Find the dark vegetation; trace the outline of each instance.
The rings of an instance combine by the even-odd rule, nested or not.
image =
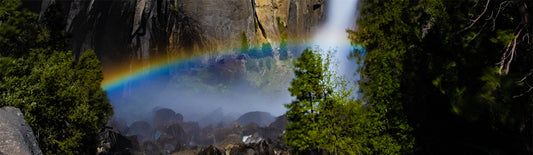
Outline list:
[[[327,67],[329,61],[311,51],[305,51],[298,59],[295,72],[296,78],[291,84],[290,93],[298,99],[288,106],[287,118],[290,122],[284,138],[289,145],[300,150],[326,149],[331,153],[384,154],[533,154],[533,109],[531,77],[533,70],[533,26],[531,22],[533,2],[522,0],[476,0],[454,1],[428,0],[402,1],[384,1],[362,0],[359,9],[358,29],[349,32],[353,44],[361,45],[366,51],[355,51],[353,56],[359,59],[361,79],[358,83],[362,97],[361,101],[341,100],[335,99],[332,94],[343,92],[335,89],[336,84],[328,82],[332,74],[328,74]],[[353,107],[353,111],[339,111],[336,107]],[[356,117],[355,121],[347,121],[351,117]],[[355,146],[350,148],[342,146]]]
[[[352,33],[354,43],[361,44],[366,50],[365,56],[360,58],[365,66],[361,69],[362,79],[359,83],[365,102],[369,104],[375,113],[378,122],[382,122],[380,135],[391,135],[392,143],[402,146],[394,152],[405,153],[413,152],[423,154],[455,154],[459,153],[478,154],[525,154],[533,152],[532,106],[531,79],[533,56],[531,14],[533,5],[532,1],[510,0],[422,1],[362,1],[361,16],[358,21],[359,29]]]
[[[39,21],[38,15],[21,8],[21,2],[16,0],[0,0],[0,106],[12,106],[21,109],[27,122],[32,128],[44,154],[92,154],[96,152],[97,134],[101,131],[113,112],[105,91],[102,90],[100,84],[103,78],[101,67],[95,53],[91,50],[86,51],[77,60],[73,60],[72,53],[66,48],[67,43],[63,29],[65,25],[60,7],[52,6]]]

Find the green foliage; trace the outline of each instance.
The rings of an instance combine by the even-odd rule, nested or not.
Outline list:
[[[410,133],[412,129],[409,125],[404,110],[404,103],[401,99],[400,87],[401,81],[400,77],[404,73],[403,68],[403,57],[413,43],[421,42],[419,39],[421,34],[418,28],[419,22],[423,16],[423,7],[417,4],[416,1],[362,1],[363,6],[359,9],[362,15],[357,23],[360,27],[357,32],[352,32],[352,40],[366,49],[365,57],[358,58],[364,61],[364,66],[360,71],[362,79],[358,84],[363,95],[363,99],[370,107],[370,116],[374,119],[370,127],[374,131],[370,141],[372,152],[378,154],[403,154],[413,152],[414,140]]]
[[[46,37],[46,32],[40,32],[44,30],[37,22],[37,15],[25,9],[21,9],[21,2],[17,0],[2,0],[0,3],[0,56],[20,56],[27,52],[28,47],[32,47],[41,44],[45,41]]]
[[[35,133],[40,147],[45,154],[91,154],[96,152],[96,137],[113,113],[105,92],[100,87],[103,76],[101,67],[95,53],[91,50],[85,52],[78,61],[74,61],[71,52],[66,50],[66,41],[64,37],[63,24],[59,11],[53,6],[43,17],[42,22],[37,22],[35,14],[20,8],[20,2],[11,0],[2,0],[0,4],[0,46],[2,50],[0,58],[0,69],[1,73],[0,86],[0,107],[11,106],[21,109],[26,120]]]
[[[241,44],[242,50],[247,50],[249,47],[248,39],[246,35],[246,32],[242,32],[241,40]]]
[[[288,110],[286,114],[289,121],[284,138],[288,145],[300,151],[307,151],[315,149],[325,149],[333,153],[348,154],[359,154],[370,153],[366,142],[368,138],[367,129],[370,120],[366,116],[366,112],[362,108],[361,102],[354,100],[351,96],[353,92],[349,89],[346,81],[334,76],[335,73],[329,70],[330,62],[330,58],[329,54],[325,57],[315,51],[306,49],[294,64],[295,68],[294,72],[296,77],[291,83],[289,90],[292,96],[296,96],[296,100],[289,104],[285,105]]]
[[[296,100],[289,104],[285,105],[288,110],[286,113],[288,121],[290,122],[287,126],[286,132],[284,138],[288,145],[296,148],[300,150],[308,150],[318,148],[322,137],[320,137],[318,127],[319,127],[318,118],[318,104],[324,102],[327,96],[333,91],[331,87],[327,85],[325,75],[328,65],[322,62],[322,56],[314,51],[306,49],[294,64],[295,68],[294,72],[296,77],[291,83],[291,87],[289,89],[291,96],[295,96]]]
[[[14,60],[8,57],[3,57],[2,66],[2,78],[0,88],[3,92],[0,99],[0,106],[13,106],[19,108],[23,111],[25,118],[35,132],[41,148],[46,154],[74,154],[95,152],[96,147],[96,135],[100,131],[112,114],[112,108],[107,98],[106,93],[101,89],[100,84],[103,78],[101,68],[94,52],[88,51],[83,54],[79,62],[73,62],[71,52],[54,51],[52,54],[46,54],[48,49],[34,49],[27,59],[20,59]]]
[[[523,154],[528,150],[523,146],[530,146],[531,142],[520,137],[531,137],[531,114],[533,105],[528,78],[531,74],[532,55],[526,53],[532,52],[531,43],[519,39],[515,50],[523,54],[519,56],[514,55],[510,69],[514,71],[506,75],[499,72],[502,59],[509,61],[510,55],[504,55],[515,37],[524,37],[518,33],[520,29],[532,29],[523,27],[518,19],[524,19],[519,11],[521,7],[531,8],[531,4],[520,1],[453,1],[431,0],[403,1],[384,1],[362,0],[361,15],[357,23],[360,27],[356,31],[350,32],[353,43],[362,45],[366,52],[358,56],[363,65],[360,71],[362,79],[359,83],[364,100],[374,112],[368,114],[376,121],[371,121],[376,135],[370,136],[372,152],[382,154],[410,153],[431,154],[437,152],[445,154],[454,154],[468,152],[472,154],[486,153]],[[498,12],[500,16],[494,16],[489,12]],[[473,23],[477,17],[481,19]]]

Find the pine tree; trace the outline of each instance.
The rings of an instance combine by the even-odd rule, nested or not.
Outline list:
[[[323,63],[322,56],[314,51],[312,50],[306,49],[297,60],[294,64],[295,68],[295,79],[291,82],[291,86],[289,89],[290,94],[296,97],[296,100],[289,104],[285,105],[288,110],[286,113],[289,122],[284,138],[288,145],[299,149],[300,150],[309,150],[318,148],[320,138],[318,129],[319,125],[318,121],[319,107],[319,103],[324,102],[328,95],[332,93],[332,88],[328,86],[325,80],[327,79],[328,63]]]

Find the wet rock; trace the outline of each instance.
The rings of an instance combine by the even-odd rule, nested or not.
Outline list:
[[[217,142],[216,146],[223,148],[224,148],[232,144],[234,144],[241,143],[242,141],[242,135],[234,134],[230,134],[226,136],[225,139],[219,142]]]
[[[225,154],[224,150],[216,147],[212,145],[209,145],[211,146],[201,149],[198,153],[198,155],[223,155]]]
[[[177,113],[176,114],[173,110],[165,108],[160,109],[156,110],[152,124],[154,128],[155,128],[159,129],[171,124],[179,123],[183,122],[183,117],[181,114]]]
[[[287,123],[288,125],[288,121],[286,115],[282,115],[282,116],[277,117],[275,121],[270,124],[269,127],[277,128],[280,129],[285,130],[286,128]]]
[[[246,113],[238,118],[237,120],[241,125],[245,126],[251,123],[255,123],[260,126],[267,126],[272,123],[275,119],[270,113],[264,112],[256,111],[254,112],[250,112]]]
[[[256,152],[253,147],[250,146],[243,143],[235,143],[237,144],[232,144],[227,146],[225,149],[225,153],[227,154],[231,154],[248,155],[252,155]]]
[[[215,135],[214,137],[215,128],[211,125],[209,125],[201,129],[200,135],[197,140],[196,143],[199,145],[204,145],[206,146],[215,144]]]
[[[126,135],[128,136],[137,135],[137,136],[139,143],[143,143],[146,141],[152,141],[156,138],[154,138],[155,134],[155,130],[146,122],[142,121],[139,121],[135,122],[129,126],[128,131]]]
[[[256,154],[265,155],[274,155],[278,153],[282,154],[280,153],[287,150],[277,150],[272,146],[274,146],[272,141],[270,140],[262,140],[256,143],[238,143],[229,145],[225,148],[226,154],[231,154],[231,155],[235,154],[244,155],[258,155]]]
[[[189,140],[187,134],[185,131],[181,126],[181,125],[176,123],[165,127],[165,128],[162,132],[173,137],[178,140],[181,144],[185,144],[189,143],[190,139]]]
[[[139,146],[138,142],[137,141],[137,137],[135,136],[126,137],[117,132],[110,128],[106,128],[103,132],[99,133],[98,138],[98,143],[97,154],[101,155],[114,154],[133,154]]]
[[[187,137],[190,141],[186,144],[191,145],[195,145],[197,144],[197,140],[200,136],[200,133],[201,129],[198,123],[196,122],[184,122],[180,124],[183,129],[187,135],[189,137]]]
[[[253,145],[254,150],[258,153],[256,154],[269,155],[274,155],[274,148],[272,146],[272,141],[268,140],[262,140],[264,141],[260,141],[260,142]]]
[[[126,121],[123,119],[116,118],[112,118],[111,121],[110,119],[106,126],[112,127],[113,129],[114,130],[118,132],[120,134],[126,134],[126,133],[128,129],[128,127]]]
[[[186,146],[188,145],[190,141],[189,137],[180,124],[177,123],[169,125],[165,125],[165,127],[160,128],[161,133],[162,134],[157,137],[156,144],[161,152],[169,154],[173,152],[176,152],[182,150]]]
[[[260,127],[255,123],[251,123],[243,127],[243,134],[246,135],[250,135],[255,133],[258,132],[258,131]]]
[[[19,109],[11,107],[5,107],[0,109],[0,154],[16,155],[35,154],[42,154],[32,130],[30,126],[26,122],[23,115]]]
[[[141,146],[141,150],[142,154],[162,154],[164,153],[160,150],[159,146],[154,143],[154,142],[151,141],[148,141],[144,142]]]
[[[170,154],[170,153],[179,151],[184,148],[183,142],[182,144],[179,139],[171,135],[162,135],[157,139],[156,143],[163,153],[164,152]]]

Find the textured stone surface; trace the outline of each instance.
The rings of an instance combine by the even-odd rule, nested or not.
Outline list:
[[[65,29],[70,37],[70,47],[77,57],[88,49],[94,49],[105,67],[105,72],[112,72],[112,66],[136,65],[146,63],[150,58],[163,57],[170,55],[181,55],[191,51],[214,51],[222,49],[241,46],[244,32],[249,45],[259,45],[269,42],[275,50],[281,41],[277,18],[287,31],[288,39],[293,40],[308,38],[314,33],[314,29],[325,19],[326,7],[327,0],[124,0],[116,1],[80,0],[66,1],[46,0],[24,1],[29,9],[38,13],[42,16],[52,3],[57,3],[62,6],[66,16],[67,24]]]
[[[0,109],[0,153],[11,155],[19,155],[38,154],[42,154],[32,130],[29,126],[24,119],[23,115],[19,109],[10,107],[5,107]]]

